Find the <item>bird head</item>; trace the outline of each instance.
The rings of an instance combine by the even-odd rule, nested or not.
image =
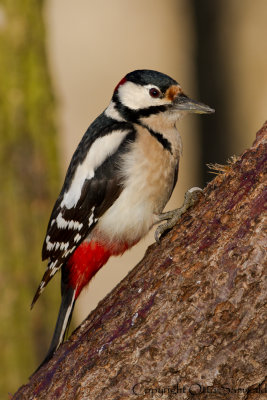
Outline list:
[[[136,70],[128,74],[119,82],[114,91],[112,101],[114,102],[116,110],[120,113],[121,117],[129,121],[136,122],[140,122],[159,114],[164,117],[173,124],[179,119],[187,113],[212,113],[215,111],[208,106],[192,99],[185,95],[180,85],[172,78],[162,73],[151,70]]]

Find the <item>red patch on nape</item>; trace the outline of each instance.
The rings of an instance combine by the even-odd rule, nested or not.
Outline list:
[[[117,85],[114,90],[114,92],[116,92],[120,86],[127,82],[127,80],[125,76],[122,80],[121,78],[121,80]]]

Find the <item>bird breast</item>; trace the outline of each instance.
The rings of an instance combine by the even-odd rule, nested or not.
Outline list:
[[[179,160],[180,150],[180,137],[175,127],[169,134],[169,139],[172,145],[173,153],[163,148],[162,144],[145,128],[137,126],[137,137],[136,141],[132,143],[128,152],[122,156],[120,173],[121,173],[124,188],[118,198],[99,220],[96,229],[98,235],[105,237],[105,241],[109,241],[113,243],[127,240],[128,243],[135,243],[145,235],[156,221],[156,215],[162,212],[171,194],[174,181],[175,169]]]

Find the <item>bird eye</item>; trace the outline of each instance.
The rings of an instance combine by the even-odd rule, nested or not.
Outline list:
[[[160,92],[159,90],[155,88],[151,88],[149,91],[150,96],[154,98],[158,98],[160,96]]]

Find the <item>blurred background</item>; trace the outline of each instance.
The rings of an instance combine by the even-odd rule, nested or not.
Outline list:
[[[0,290],[1,296],[0,319],[0,398],[6,398],[28,379],[47,351],[54,327],[59,306],[60,274],[53,279],[32,311],[29,305],[46,266],[41,263],[41,248],[51,210],[60,189],[71,155],[89,124],[109,103],[114,87],[127,72],[142,68],[159,70],[178,80],[187,94],[215,108],[216,114],[208,116],[189,116],[179,124],[184,146],[178,184],[167,208],[173,208],[182,204],[184,191],[193,186],[204,186],[213,176],[208,172],[207,163],[224,163],[234,154],[238,155],[253,142],[256,132],[267,118],[267,0],[136,0],[45,0],[0,0]],[[122,257],[111,260],[96,276],[77,302],[72,327],[76,327],[108,292],[113,288],[142,257],[148,245],[153,242],[153,231],[145,240]]]

